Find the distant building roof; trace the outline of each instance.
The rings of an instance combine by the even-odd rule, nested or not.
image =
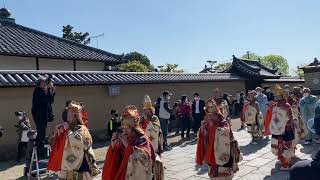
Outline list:
[[[156,73],[122,72],[82,71],[32,71],[16,70],[18,71],[8,70],[6,71],[0,70],[0,87],[35,86],[37,79],[40,75],[43,76],[47,76],[52,75],[53,81],[56,85],[64,86],[79,85],[83,85],[124,84],[146,84],[169,83],[200,82],[223,81],[233,81],[242,80],[242,78],[236,75],[228,73],[215,73],[203,74],[195,73],[197,74],[179,73]]]
[[[234,56],[233,57],[233,61],[231,66],[223,72],[228,73],[234,73],[240,76],[262,79],[267,78],[275,79],[281,77],[281,75],[277,73],[277,69],[272,69],[264,65],[257,60],[250,60],[240,59]]]
[[[264,82],[277,83],[277,82],[282,83],[303,83],[306,81],[302,78],[296,77],[281,77],[278,79],[265,79],[263,80]]]
[[[307,66],[302,67],[299,69],[304,69],[302,70],[306,73],[311,72],[319,72],[320,70],[320,61],[316,58],[314,58],[314,61]]]
[[[9,18],[10,14],[7,16],[0,14],[0,55],[15,56],[37,57],[44,58],[65,59],[76,60],[97,61],[115,63],[119,63],[123,62],[122,56],[113,54],[99,49],[95,48],[71,41],[61,38],[20,25],[16,24],[13,18]]]

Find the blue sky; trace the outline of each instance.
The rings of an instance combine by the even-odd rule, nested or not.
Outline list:
[[[285,57],[288,61],[291,69],[303,64],[310,63],[314,57],[319,57],[320,23],[319,19],[320,15],[320,1],[314,0],[189,0],[85,0],[0,0],[2,7],[5,1],[6,8],[10,9],[17,23],[59,36],[63,35],[61,31],[63,25],[69,24],[79,31],[87,31],[92,35],[105,34],[99,41],[99,48],[110,52],[119,54],[136,51],[146,54],[155,65],[162,65],[166,63],[177,63],[188,72],[198,72],[203,68],[205,61],[213,59],[219,62],[225,62],[231,59],[232,55],[240,56],[247,51],[254,52],[259,55],[277,54]],[[91,45],[96,46],[94,39]]]

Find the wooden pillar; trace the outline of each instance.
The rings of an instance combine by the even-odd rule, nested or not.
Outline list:
[[[36,70],[40,70],[39,67],[39,59],[40,58],[36,57]]]
[[[73,71],[76,71],[77,67],[76,69],[76,60],[73,60]]]

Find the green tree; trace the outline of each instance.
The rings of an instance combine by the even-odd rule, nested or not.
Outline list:
[[[243,59],[254,60],[256,60],[263,58],[262,57],[254,53],[248,52],[240,57]]]
[[[218,70],[216,71],[221,72],[227,69],[231,66],[232,63],[228,62],[226,63],[221,63],[215,66],[214,69],[214,70]]]
[[[261,63],[267,66],[272,69],[278,69],[278,73],[279,72],[283,75],[288,75],[289,67],[287,60],[283,57],[279,55],[266,55],[268,56],[264,56],[261,60]]]
[[[65,27],[64,25],[62,30],[63,34],[62,36],[65,40],[66,39],[79,43],[85,44],[89,44],[90,42],[89,33],[87,32],[83,33],[81,32],[77,32],[73,31],[74,26],[73,28],[71,25],[66,25]]]
[[[149,58],[145,55],[138,52],[131,52],[126,54],[125,54],[124,58],[129,61],[138,61],[143,64],[147,66],[150,66],[151,65],[150,62]]]
[[[143,64],[139,61],[129,61],[128,63],[120,64],[118,67],[119,71],[128,72],[148,72],[149,70],[149,68],[145,65]]]
[[[176,64],[171,64],[167,63],[164,67],[160,68],[160,72],[173,72],[178,73],[182,73],[185,71],[182,69],[178,69],[178,66],[180,65]]]

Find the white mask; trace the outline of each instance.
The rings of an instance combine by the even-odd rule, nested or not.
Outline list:
[[[270,89],[267,89],[266,92],[270,92]]]
[[[23,119],[23,116],[19,116],[18,119],[21,120]]]
[[[199,100],[199,97],[194,97],[194,100],[197,101]]]
[[[309,93],[303,93],[304,98],[305,97],[308,97],[309,95]]]
[[[258,95],[260,95],[262,93],[258,91],[257,94]]]

